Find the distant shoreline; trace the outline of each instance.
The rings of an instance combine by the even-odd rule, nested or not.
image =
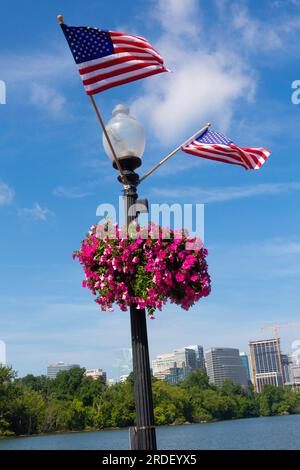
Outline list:
[[[47,433],[24,434],[20,435],[4,436],[0,436],[0,442],[6,440],[15,440],[21,438],[39,437],[46,436],[53,436],[70,434],[87,433],[99,432],[106,431],[129,430],[130,426],[123,427],[107,427],[99,429],[100,428],[93,428],[78,430],[68,430],[58,431]],[[157,428],[193,425],[219,423],[223,422],[240,421],[255,419],[273,418],[277,417],[284,416],[300,415],[300,413],[282,413],[282,414],[271,416],[263,416],[251,417],[237,418],[218,420],[204,421],[196,423],[197,422],[190,422],[176,423],[161,425],[156,425],[156,429]]]

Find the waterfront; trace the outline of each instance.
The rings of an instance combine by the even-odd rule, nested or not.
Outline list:
[[[269,417],[217,422],[213,423],[162,427],[157,428],[158,445],[159,449],[197,450],[206,449],[210,450],[221,449],[259,449],[263,450],[272,449],[286,449],[291,450],[300,449],[300,415]],[[87,450],[121,450],[128,449],[128,429],[118,430],[36,436],[8,439],[0,441],[0,450],[74,450],[78,449]]]

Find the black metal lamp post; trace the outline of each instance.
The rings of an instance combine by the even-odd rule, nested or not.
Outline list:
[[[149,353],[147,333],[146,314],[145,309],[138,309],[133,305],[130,310],[132,344],[134,389],[136,412],[136,426],[130,430],[131,450],[157,450],[156,435],[154,424],[154,418]],[[127,183],[126,185],[119,175],[118,180],[124,184],[123,194],[124,198],[124,211],[125,223],[128,229],[131,222],[136,219],[141,205],[138,200],[137,187],[140,177],[134,172],[141,164],[141,156],[143,152],[145,143],[143,130],[140,124],[130,116],[128,108],[119,105],[113,111],[112,118],[106,127],[108,133],[111,140]],[[112,157],[110,149],[104,136],[103,143],[106,152],[113,162],[113,166],[117,169],[116,163]]]

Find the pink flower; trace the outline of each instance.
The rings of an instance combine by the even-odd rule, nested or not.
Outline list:
[[[126,311],[132,305],[136,305],[138,309],[147,308],[152,319],[155,309],[161,310],[168,300],[187,310],[197,301],[211,292],[211,282],[206,261],[207,251],[203,246],[199,249],[199,239],[189,237],[186,231],[180,230],[175,231],[152,224],[148,227],[143,228],[136,226],[134,232],[127,235],[127,231],[109,223],[105,226],[93,226],[83,242],[79,251],[73,253],[73,258],[77,258],[83,267],[86,278],[82,283],[83,287],[88,287],[92,294],[98,296],[95,300],[102,311],[113,311],[113,304],[117,304],[122,311]]]
[[[178,272],[175,277],[177,278],[175,279],[179,282],[180,282],[184,281],[185,277],[182,273]]]

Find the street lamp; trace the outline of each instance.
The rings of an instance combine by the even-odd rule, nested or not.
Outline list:
[[[156,450],[156,435],[155,431],[149,353],[147,333],[146,314],[145,309],[139,309],[131,305],[130,310],[132,345],[134,389],[136,412],[136,427],[131,430],[131,450]],[[118,178],[124,185],[124,215],[127,228],[137,216],[136,204],[138,196],[136,188],[139,182],[139,176],[135,171],[140,165],[145,146],[145,139],[144,130],[140,123],[130,115],[129,109],[123,105],[119,104],[114,108],[111,118],[106,126],[106,130],[110,139],[117,158],[123,173]],[[114,168],[118,169],[114,156],[103,133],[103,144],[105,152],[112,161]],[[125,175],[126,182],[122,179]]]
[[[144,130],[141,124],[132,116],[130,114],[129,108],[121,104],[119,104],[113,109],[111,118],[105,127],[107,131],[115,151],[116,155],[120,162],[127,166],[135,166],[135,168],[141,165],[141,158],[144,152],[145,144],[145,137]],[[103,133],[103,143],[105,152],[114,163],[114,158],[106,138]]]

